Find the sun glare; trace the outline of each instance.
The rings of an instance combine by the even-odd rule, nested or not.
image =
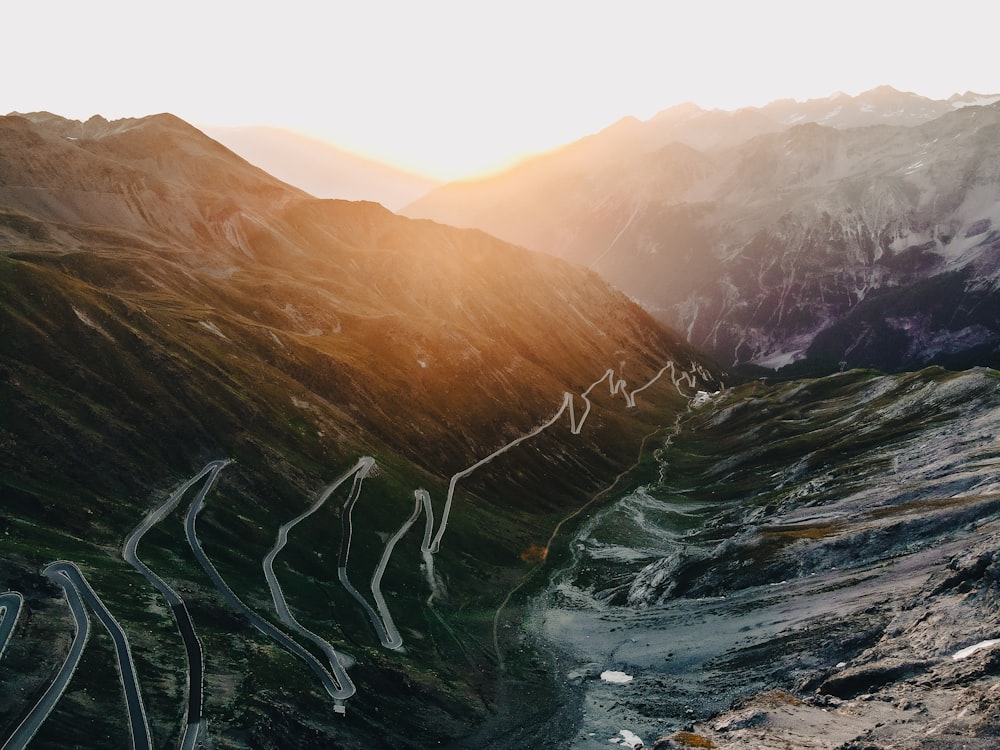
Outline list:
[[[43,4],[17,3],[6,9],[6,26],[16,30],[0,49],[0,66],[11,71],[0,94],[0,112],[46,110],[74,118],[139,116],[168,111],[190,121],[222,126],[271,125],[313,135],[347,150],[439,179],[481,176],[598,131],[629,115],[644,119],[687,100],[706,108],[733,109],[781,98],[822,98],[840,90],[853,94],[884,84],[940,99],[967,89],[989,92],[1000,89],[990,44],[968,44],[968,14],[930,4],[845,0],[821,15],[809,4],[779,0],[685,4],[637,1],[619,7],[587,2],[475,4],[444,0],[431,6],[387,0],[349,4],[315,4],[292,0],[279,13],[227,2],[207,7],[183,0],[149,14],[132,3],[109,2],[64,7],[56,25]],[[977,3],[974,15],[976,28],[990,28],[1000,22],[1000,5]],[[901,54],[901,49],[933,49],[933,54]],[[153,21],[158,33],[144,33]]]

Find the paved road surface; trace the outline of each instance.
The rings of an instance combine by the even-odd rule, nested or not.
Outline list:
[[[375,463],[372,457],[362,457],[352,468],[327,487],[317,500],[309,509],[280,527],[275,545],[264,559],[263,569],[279,619],[286,625],[313,642],[326,654],[332,674],[340,689],[336,699],[345,700],[355,694],[356,690],[343,664],[343,659],[328,641],[301,625],[291,612],[274,570],[274,560],[287,544],[289,532],[299,523],[313,514],[322,506],[333,492],[349,478],[367,475]]]
[[[60,699],[80,660],[90,632],[90,622],[83,602],[79,592],[68,577],[63,573],[59,563],[53,563],[43,571],[46,576],[62,587],[75,624],[75,633],[67,656],[53,681],[36,704],[28,713],[14,732],[0,748],[0,750],[20,750],[26,746]]]
[[[390,613],[380,592],[376,599],[379,611],[372,607],[365,597],[355,588],[349,579],[347,570],[353,533],[352,511],[359,497],[363,481],[369,471],[367,470],[355,472],[351,490],[344,506],[341,518],[342,522],[342,534],[338,565],[338,578],[343,586],[366,612],[381,643],[385,647],[397,650],[402,647],[402,640],[394,624]]]
[[[127,637],[121,626],[111,614],[92,588],[77,566],[71,562],[58,562],[48,567],[69,579],[70,584],[76,589],[83,600],[105,627],[113,641],[129,719],[133,748],[137,750],[151,750],[152,746],[149,728],[136,672]]]
[[[430,539],[433,529],[433,512],[429,495],[425,490],[419,489],[414,492],[414,508],[411,514],[396,533],[387,540],[380,560],[372,576],[370,587],[385,627],[388,642],[383,645],[397,650],[402,648],[403,640],[393,621],[390,611],[381,590],[381,581],[396,544],[414,524],[423,510],[426,518],[424,538],[421,549],[429,549]]]
[[[22,595],[19,592],[11,591],[0,594],[0,656],[1,658],[9,641],[15,627],[23,601]]]
[[[205,553],[197,536],[196,521],[198,515],[205,506],[205,493],[200,493],[192,503],[186,516],[185,531],[187,539],[194,555],[226,603],[246,618],[257,629],[306,662],[318,677],[329,695],[338,700],[342,688],[317,658],[290,637],[271,623],[259,616],[243,603],[227,584]]]
[[[188,697],[180,746],[182,750],[190,750],[196,746],[199,734],[204,725],[203,719],[204,663],[203,650],[195,632],[193,623],[184,601],[172,588],[138,558],[138,543],[148,531],[174,510],[187,491],[204,477],[209,476],[200,491],[199,497],[203,497],[213,485],[219,473],[230,461],[218,460],[209,463],[196,475],[171,494],[165,502],[151,512],[128,537],[123,546],[123,558],[137,570],[162,594],[169,604],[185,646],[187,665]]]

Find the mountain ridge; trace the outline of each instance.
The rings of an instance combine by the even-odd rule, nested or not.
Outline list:
[[[407,215],[439,217],[459,225],[476,225],[514,242],[592,267],[726,365],[753,363],[773,367],[808,359],[825,372],[839,364],[899,370],[939,361],[916,345],[912,356],[855,357],[852,353],[809,350],[813,339],[863,301],[867,291],[909,285],[970,264],[990,249],[990,229],[1000,218],[990,167],[997,158],[994,133],[998,105],[976,103],[1000,98],[971,94],[940,102],[883,87],[856,97],[767,105],[783,117],[796,110],[794,125],[786,126],[760,109],[706,112],[685,105],[629,127],[630,135],[619,142],[601,133],[486,182],[448,184],[405,209]],[[1000,322],[992,322],[974,346],[981,353],[967,361],[988,365],[997,362]],[[970,277],[968,309],[995,293],[986,277]],[[925,331],[910,339],[932,338],[941,332]],[[587,156],[577,161],[570,156],[584,149]],[[918,332],[922,324],[912,320],[906,325]],[[664,139],[676,144],[663,151]],[[783,311],[795,310],[791,322]]]
[[[279,128],[264,126],[225,127],[206,125],[201,128],[205,133],[263,169],[317,197],[352,200],[370,200],[381,203],[391,210],[396,210],[439,185],[439,181],[400,169],[388,164],[360,156],[321,140]]]

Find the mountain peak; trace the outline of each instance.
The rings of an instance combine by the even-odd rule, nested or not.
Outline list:
[[[861,93],[858,97],[863,97],[871,95],[876,95],[880,96],[889,95],[897,95],[904,94],[908,96],[917,96],[911,92],[903,92],[890,85],[884,84]]]
[[[659,112],[652,117],[649,122],[677,121],[690,119],[705,112],[703,108],[692,102],[685,102],[673,106]]]
[[[861,93],[855,99],[859,101],[891,101],[895,102],[906,101],[934,101],[913,92],[902,91],[888,85],[882,85]]]
[[[171,130],[203,135],[195,128],[176,116],[169,113],[163,113],[135,118],[122,118],[110,120],[99,114],[95,114],[83,121],[66,118],[46,111],[25,113],[11,112],[11,116],[22,117],[41,129],[66,138],[98,140],[108,136],[117,135],[136,128],[160,127]]]
[[[623,135],[631,132],[642,125],[642,122],[634,116],[628,115],[616,121],[599,132],[603,135],[613,134],[616,135]]]

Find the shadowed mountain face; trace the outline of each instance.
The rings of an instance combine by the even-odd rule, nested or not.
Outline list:
[[[603,132],[489,180],[445,186],[405,209],[408,213],[486,229],[505,239],[565,257],[594,269],[728,365],[747,362],[777,368],[805,359],[798,369],[828,371],[844,366],[873,366],[896,371],[935,362],[953,366],[996,363],[1000,346],[995,254],[1000,213],[997,136],[1000,120],[995,98],[969,94],[942,103],[883,87],[852,98],[844,95],[802,103],[786,102],[730,113],[678,106],[644,123],[625,120]]]
[[[575,420],[581,417],[581,394],[610,367],[633,389],[650,381],[669,361],[688,371],[700,359],[687,345],[591,272],[474,232],[396,216],[376,204],[317,200],[273,178],[170,114],[135,120],[72,122],[47,114],[0,117],[0,529],[4,533],[0,587],[21,590],[37,615],[0,664],[26,693],[8,692],[0,704],[2,726],[15,725],[27,707],[19,695],[39,695],[61,652],[35,656],[65,618],[56,592],[36,571],[52,559],[78,562],[131,637],[154,733],[165,742],[176,732],[184,685],[181,642],[156,594],[119,558],[122,539],[166,495],[210,460],[231,457],[201,521],[204,547],[232,588],[264,616],[274,617],[259,567],[280,526],[306,509],[322,488],[368,454],[377,464],[355,508],[350,567],[363,582],[413,507],[415,488],[428,489],[439,521],[449,478],[553,418],[568,391],[577,394]],[[290,544],[284,576],[293,610],[358,660],[352,724],[340,724],[306,669],[225,608],[189,554],[179,521],[143,542],[161,574],[183,587],[208,658],[206,712],[224,746],[265,745],[280,733],[302,746],[328,746],[333,734],[355,747],[376,737],[395,746],[424,747],[467,733],[499,704],[497,674],[492,665],[491,617],[504,595],[533,567],[555,525],[635,460],[642,437],[670,425],[686,400],[666,376],[639,395],[636,407],[595,388],[585,430],[571,434],[569,416],[504,459],[462,480],[435,570],[442,584],[436,609],[429,610],[417,528],[401,541],[383,577],[408,650],[403,656],[380,649],[363,614],[336,584],[335,561],[347,488]],[[48,743],[78,742],[80,721],[110,734],[120,733],[117,681],[110,668],[79,671],[63,717],[46,722]],[[705,372],[688,390],[715,385]]]

